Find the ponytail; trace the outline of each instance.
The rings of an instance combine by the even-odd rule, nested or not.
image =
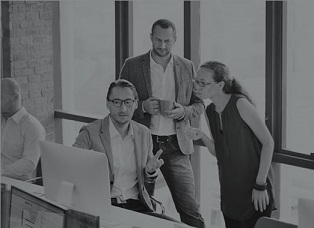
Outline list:
[[[239,82],[237,80],[230,76],[230,72],[228,67],[224,64],[219,62],[213,61],[208,61],[204,63],[199,67],[213,70],[214,74],[213,78],[215,82],[219,82],[223,81],[224,83],[223,91],[227,94],[236,94],[244,96],[254,107],[255,105],[254,103],[245,89],[243,89]]]
[[[251,98],[248,93],[241,85],[236,79],[232,79],[231,81],[230,79],[230,87],[228,92],[226,90],[225,93],[230,93],[241,95],[245,97],[254,107],[255,105],[255,104]]]

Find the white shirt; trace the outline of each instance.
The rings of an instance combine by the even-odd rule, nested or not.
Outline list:
[[[150,53],[150,70],[151,76],[152,92],[152,96],[161,99],[167,100],[171,100],[175,101],[175,81],[174,74],[173,57],[171,54],[171,58],[165,70],[164,70],[162,66],[158,64],[153,60],[151,52]],[[174,120],[170,118],[166,118],[160,115],[152,115],[151,120],[150,129],[152,134],[157,135],[167,135],[165,136],[176,134],[175,125]]]
[[[40,157],[40,150],[38,144],[39,141],[44,141],[46,133],[43,127],[40,122],[23,108],[16,113],[12,116],[6,119],[1,115],[1,176],[7,176],[13,178],[22,180],[26,180],[34,177],[35,171],[38,161]]]
[[[111,192],[111,198],[118,198],[121,200],[134,199],[138,199],[139,190],[137,185],[138,179],[137,181],[136,165],[134,147],[134,142],[133,129],[131,124],[129,124],[129,128],[127,136],[123,139],[113,124],[110,116],[109,121],[109,128],[110,136],[113,158],[113,163],[115,176],[113,186]]]

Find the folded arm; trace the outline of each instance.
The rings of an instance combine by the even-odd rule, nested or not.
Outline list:
[[[23,180],[30,179],[37,166],[40,156],[40,150],[38,142],[41,141],[45,141],[46,134],[44,128],[40,126],[31,126],[26,130],[25,135],[23,150],[23,154],[21,158],[13,163],[9,165],[1,165],[1,175],[16,179]]]

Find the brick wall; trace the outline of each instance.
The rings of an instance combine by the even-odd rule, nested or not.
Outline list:
[[[52,19],[53,15],[52,8],[52,3],[48,1],[11,1],[6,3],[9,12],[7,17],[9,28],[8,37],[9,35],[10,54],[4,52],[4,58],[7,58],[11,68],[7,71],[4,71],[4,77],[10,77],[14,78],[20,83],[22,90],[22,102],[24,107],[42,123],[46,130],[48,141],[55,141],[54,128],[54,119],[53,115],[54,107],[53,57],[52,26]]]

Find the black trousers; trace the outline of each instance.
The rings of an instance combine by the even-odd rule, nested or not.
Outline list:
[[[113,197],[111,200],[111,204],[114,206],[130,210],[143,213],[145,212],[149,212],[149,210],[144,206],[140,200],[136,200],[132,199],[127,200],[126,203],[117,203],[117,202]]]

